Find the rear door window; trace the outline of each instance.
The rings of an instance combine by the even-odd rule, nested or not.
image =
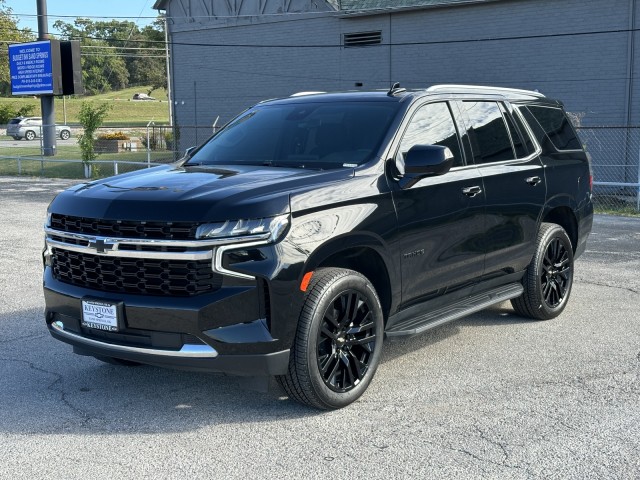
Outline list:
[[[508,127],[513,145],[516,154],[516,158],[525,158],[528,154],[527,148],[525,146],[518,128],[516,128],[514,123],[504,104],[500,104],[501,110]]]
[[[516,158],[507,126],[497,102],[485,101],[464,101],[462,104],[468,127],[474,158],[475,164],[483,164],[511,160]]]
[[[511,110],[513,118],[521,134],[524,139],[524,142],[529,153],[532,153],[536,151],[536,147],[526,127],[523,119],[521,116],[521,111],[515,108]]]
[[[564,113],[560,108],[537,106],[531,105],[527,107],[535,119],[545,132],[557,150],[581,150],[581,145],[569,121]]]

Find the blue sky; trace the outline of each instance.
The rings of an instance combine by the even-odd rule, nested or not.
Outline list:
[[[125,17],[120,19],[136,21],[140,26],[150,23],[153,19],[143,17],[154,17],[159,13],[151,8],[156,0],[47,0],[47,7],[49,18],[49,26],[53,34],[52,25],[58,19],[71,23],[75,17],[107,17],[105,18],[92,18],[97,21],[121,17]],[[19,27],[28,27],[37,33],[37,18],[33,15],[37,14],[36,0],[6,0],[4,5],[11,7],[19,22]],[[73,18],[59,18],[54,15],[70,16]]]

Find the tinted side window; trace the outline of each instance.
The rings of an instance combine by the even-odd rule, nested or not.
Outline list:
[[[520,134],[514,123],[503,104],[500,104],[503,115],[506,122],[508,126],[511,138],[516,155],[516,158],[525,158],[528,154],[527,150],[525,147]]]
[[[502,114],[496,102],[474,101],[464,101],[463,105],[469,125],[470,135],[475,163],[479,164],[509,160],[515,159],[515,155],[512,146],[510,137]]]
[[[445,102],[427,104],[420,108],[414,115],[403,137],[400,147],[398,161],[403,161],[406,154],[411,147],[415,145],[441,145],[449,148],[454,156],[454,162],[453,166],[461,166],[463,163],[459,139],[455,124],[448,106]]]
[[[571,125],[561,109],[552,107],[532,106],[527,107],[548,136],[555,147],[559,150],[572,150],[581,149],[581,145]]]
[[[541,146],[545,145],[545,142],[548,142],[546,133],[544,131],[530,111],[524,106],[519,106],[515,108],[523,116],[530,127],[536,139]]]
[[[532,139],[524,124],[523,120],[520,115],[520,110],[515,109],[511,112],[513,113],[513,118],[524,139],[525,144],[527,149],[529,153],[533,153],[536,149]]]

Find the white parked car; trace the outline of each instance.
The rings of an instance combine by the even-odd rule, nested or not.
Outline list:
[[[16,141],[24,138],[27,140],[34,140],[42,135],[42,121],[41,117],[18,117],[10,120],[7,126],[7,135],[13,137]],[[60,137],[63,141],[69,139],[71,135],[70,127],[65,125],[56,125],[56,135]]]
[[[157,99],[154,97],[149,96],[148,94],[142,93],[135,93],[132,98],[134,100],[149,101],[153,101]]]

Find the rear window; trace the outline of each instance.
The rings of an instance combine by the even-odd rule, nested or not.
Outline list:
[[[523,158],[527,156],[528,152],[524,145],[519,132],[515,127],[515,126],[507,111],[506,107],[502,104],[500,104],[501,110],[504,118],[508,126],[511,138],[516,155],[516,158]]]
[[[10,124],[16,124],[20,123],[21,119],[15,118],[13,119],[12,119],[7,123]]]
[[[527,107],[552,142],[556,149],[561,150],[580,150],[582,147],[569,121],[564,113],[561,109],[552,107],[532,106]]]
[[[503,116],[497,103],[484,101],[464,101],[463,106],[469,125],[469,130],[475,164],[481,164],[511,160],[515,158],[511,140]]]

